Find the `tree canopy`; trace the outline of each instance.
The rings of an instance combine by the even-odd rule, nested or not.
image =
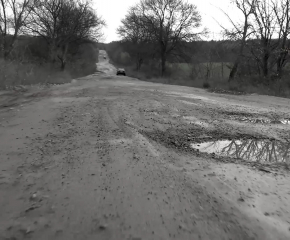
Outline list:
[[[183,50],[182,43],[198,39],[203,32],[201,29],[201,16],[195,5],[182,0],[142,0],[130,9],[117,31],[118,33],[124,41],[129,41],[135,44],[154,43],[154,51],[158,56],[161,62],[161,74],[164,75],[166,68],[166,62],[169,56],[175,54],[177,57]]]

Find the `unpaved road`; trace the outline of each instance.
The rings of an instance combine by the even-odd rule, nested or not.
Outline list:
[[[285,164],[277,165],[251,164],[191,151],[188,144],[199,140],[244,138],[257,139],[275,139],[284,142],[289,138],[290,126],[282,124],[258,124],[239,121],[233,117],[242,115],[275,119],[289,117],[289,100],[264,96],[239,96],[210,93],[200,89],[149,83],[125,77],[115,77],[115,70],[104,57],[105,52],[100,51],[99,73],[63,85],[36,91],[30,90],[0,107],[0,239],[70,240],[109,239],[151,240],[156,239],[244,239],[290,239],[290,178]],[[1,98],[7,100],[2,93]]]

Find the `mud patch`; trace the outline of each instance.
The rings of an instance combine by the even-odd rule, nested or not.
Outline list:
[[[84,102],[89,100],[92,98],[86,97],[76,97],[78,98],[74,97],[54,97],[56,98],[52,98],[51,101],[58,103],[67,103],[78,102],[76,101],[80,102]]]
[[[160,91],[163,93],[167,95],[168,96],[174,97],[178,97],[187,99],[191,99],[207,102],[215,103],[216,101],[211,99],[207,97],[202,96],[194,94],[185,93],[181,92],[176,92]]]
[[[244,92],[229,90],[215,88],[213,89],[209,89],[208,92],[216,93],[221,94],[237,95],[248,95],[248,93]]]
[[[192,105],[199,106],[200,104],[187,101],[183,100],[180,100],[180,102],[188,105]]]
[[[208,123],[204,122],[197,118],[193,116],[184,116],[182,117],[188,124],[192,124],[199,125],[199,126],[208,128],[210,125]]]
[[[275,141],[267,140],[246,139],[244,140],[224,140],[212,141],[200,143],[195,143],[191,144],[192,148],[204,153],[213,154],[218,154],[216,155],[227,157],[262,163],[290,163],[290,143],[273,140]]]

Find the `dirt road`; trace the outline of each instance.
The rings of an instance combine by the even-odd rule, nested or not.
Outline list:
[[[30,90],[0,107],[0,239],[45,239],[78,240],[101,239],[151,240],[156,239],[262,239],[290,239],[290,201],[289,174],[287,168],[290,126],[286,123],[289,116],[289,100],[257,95],[239,96],[210,93],[200,89],[149,83],[126,77],[115,76],[115,68],[103,57],[107,53],[100,51],[99,73],[73,81],[72,83],[40,90]],[[275,146],[276,162],[271,158],[250,158],[246,161],[221,153],[203,152],[200,143],[218,140],[229,141],[250,141],[258,152],[260,145]],[[258,155],[263,157],[266,151],[264,147]],[[242,159],[252,154],[245,150]],[[278,156],[283,149],[283,159]]]

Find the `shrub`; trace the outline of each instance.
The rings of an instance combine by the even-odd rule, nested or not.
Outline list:
[[[4,61],[2,58],[0,61],[0,73],[1,71],[0,80],[0,88],[5,89],[10,86],[17,85],[28,85],[40,83],[42,84],[51,83],[58,83],[58,84],[70,82],[71,80],[71,74],[67,71],[56,71],[50,68],[49,64],[45,64],[41,66],[31,63],[23,63],[15,61]]]
[[[9,60],[0,59],[0,88],[4,89],[9,86],[18,85],[27,85],[41,83],[41,84],[50,83],[65,83],[70,82],[72,78],[82,77],[86,75],[93,74],[96,70],[96,62],[98,62],[98,48],[96,44],[92,42],[85,42],[79,45],[71,46],[68,53],[67,64],[65,71],[60,71],[60,66],[58,62],[54,63],[50,63],[46,57],[48,54],[48,49],[45,42],[41,39],[27,36],[28,37],[23,37],[18,40]]]
[[[210,88],[210,84],[208,82],[204,82],[203,84],[203,88],[207,88],[205,89]]]

